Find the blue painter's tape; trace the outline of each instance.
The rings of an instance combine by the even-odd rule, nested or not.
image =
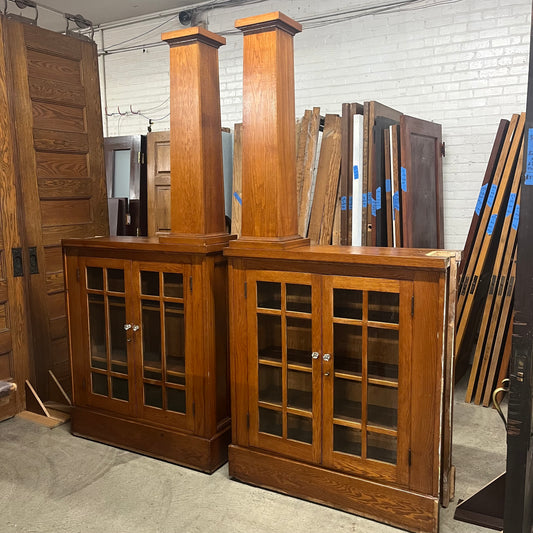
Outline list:
[[[401,167],[401,189],[405,192],[407,192],[407,178],[406,171],[405,167]]]
[[[353,197],[351,196],[349,196],[349,210],[352,210],[353,206]]]
[[[341,211],[346,211],[347,205],[347,198],[346,196],[342,196],[341,199]]]
[[[236,192],[234,192],[233,195],[239,203],[241,206],[242,204],[242,200],[238,193]]]
[[[391,181],[390,179],[386,179],[385,187],[386,193],[391,192]]]
[[[376,217],[376,200],[372,198],[371,211],[372,216]]]
[[[376,210],[380,210],[382,205],[382,200],[381,187],[378,187],[376,190]]]
[[[509,216],[513,213],[514,206],[516,199],[516,194],[514,193],[510,193],[505,217],[507,218]]]
[[[362,203],[363,209],[366,209],[367,207],[367,195],[365,194],[363,194],[362,199]]]
[[[358,165],[354,165],[353,168],[353,179],[355,180],[359,179],[359,172]]]
[[[396,191],[393,196],[393,203],[394,211],[400,211],[400,210],[399,191]]]
[[[486,184],[481,187],[476,206],[475,211],[478,216],[480,215],[481,210],[485,196],[488,186],[488,184]]]
[[[368,205],[370,206],[372,205],[373,197],[371,192],[369,192],[367,193],[368,197]]]
[[[533,128],[528,128],[528,138],[527,155],[525,177],[525,185],[533,185]]]
[[[521,205],[517,204],[516,205],[512,222],[512,228],[517,231],[519,223],[520,206]]]
[[[487,205],[492,208],[494,200],[495,199],[498,186],[496,184],[492,184],[487,200]]]
[[[492,214],[494,215],[491,215],[487,229],[487,235],[491,235],[494,229],[496,222],[497,218],[497,214]]]

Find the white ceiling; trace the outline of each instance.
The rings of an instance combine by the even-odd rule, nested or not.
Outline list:
[[[54,10],[62,13],[79,14],[96,25],[108,23],[158,12],[185,7],[204,2],[203,0],[84,0],[36,0],[38,8],[38,25],[60,32],[66,28],[66,22],[62,15],[54,12]],[[21,11],[11,0],[8,4],[8,13],[20,14],[30,18],[35,18],[35,10],[28,7]]]

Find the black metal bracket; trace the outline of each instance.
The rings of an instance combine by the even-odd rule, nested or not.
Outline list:
[[[28,248],[29,256],[29,262],[30,274],[38,274],[39,272],[38,264],[37,249],[36,247],[30,247]]]
[[[22,248],[12,248],[13,273],[14,277],[22,277],[24,274],[23,265],[22,252]]]

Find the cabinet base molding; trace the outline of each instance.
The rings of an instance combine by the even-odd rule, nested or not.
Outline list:
[[[228,423],[228,426],[209,439],[204,438],[163,427],[158,427],[132,420],[122,418],[90,409],[75,407],[72,413],[71,430],[74,435],[86,438],[188,467],[208,473],[213,473],[227,461],[227,448],[231,438],[231,427]]]
[[[235,445],[229,445],[229,475],[233,478],[248,483],[352,513],[415,532],[434,533],[438,532],[438,516],[439,510],[438,499],[390,486],[384,485],[320,467]]]

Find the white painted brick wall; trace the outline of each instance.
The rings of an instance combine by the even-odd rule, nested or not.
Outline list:
[[[447,153],[443,166],[444,182],[445,244],[447,248],[462,249],[499,121],[525,109],[527,82],[531,4],[530,0],[465,0],[444,4],[435,0],[432,6],[364,17],[322,27],[306,29],[294,37],[296,112],[300,116],[305,108],[320,106],[323,113],[340,113],[342,102],[377,100],[404,113],[442,124]],[[119,108],[122,113],[141,110],[148,117],[162,119],[153,123],[153,131],[168,129],[168,49],[167,45],[105,56],[105,96],[108,113],[117,113],[107,119],[107,136],[146,133],[148,120],[140,115],[118,115]],[[357,0],[287,0],[281,3],[268,0],[247,6],[212,10],[208,17],[209,30],[221,33],[232,29],[236,19],[280,9],[295,20],[326,10],[330,12],[362,4]],[[242,117],[242,39],[240,35],[227,35],[227,45],[219,49],[222,124],[231,127]],[[148,31],[162,22],[154,20],[103,31],[106,48]],[[176,19],[131,43],[153,43],[159,41],[161,32],[180,28]]]

